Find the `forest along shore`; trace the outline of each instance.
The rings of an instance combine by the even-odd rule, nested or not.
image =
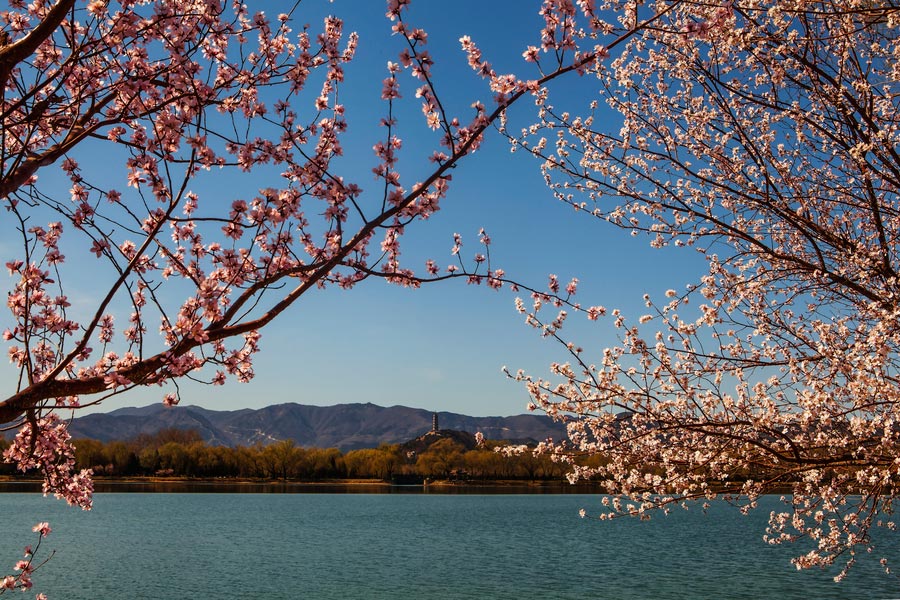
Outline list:
[[[596,493],[600,491],[599,487],[590,483],[573,485],[565,481],[485,480],[473,481],[430,480],[417,484],[399,484],[373,479],[338,479],[323,481],[272,480],[221,478],[154,477],[95,478],[95,492],[100,493],[366,493],[509,494],[563,494]],[[0,476],[0,493],[41,493],[42,480],[33,478]]]
[[[510,455],[496,451],[510,443],[505,441],[486,441],[479,445],[472,434],[448,430],[435,431],[403,444],[383,444],[376,448],[351,449],[302,447],[292,440],[280,440],[273,443],[231,447],[206,443],[194,430],[168,429],[129,440],[104,442],[92,439],[73,439],[76,469],[91,469],[97,482],[152,478],[200,480],[322,482],[366,481],[421,485],[426,482],[483,483],[503,481],[564,483],[566,466],[555,462],[547,455],[522,446],[519,452]],[[17,477],[30,475],[17,472],[12,465],[0,463],[0,476]],[[0,439],[0,452],[10,442]]]
[[[92,469],[96,492],[177,492],[265,493],[269,492],[396,493],[403,491],[445,493],[598,493],[606,491],[598,482],[582,482],[572,486],[565,477],[567,466],[553,461],[551,457],[524,446],[514,453],[497,452],[511,442],[486,440],[477,445],[474,436],[465,432],[446,430],[433,431],[403,444],[383,444],[376,448],[352,449],[301,447],[292,440],[281,440],[270,444],[232,447],[207,444],[195,430],[165,429],[152,434],[144,434],[130,440],[103,442],[91,439],[74,439],[76,469]],[[41,492],[41,481],[35,473],[18,473],[11,464],[0,463],[0,492]],[[583,466],[596,466],[604,458],[596,455],[583,459]],[[750,476],[749,472],[735,473],[731,483]],[[713,490],[721,489],[723,482],[712,480],[707,482]],[[0,439],[0,452],[10,442]]]

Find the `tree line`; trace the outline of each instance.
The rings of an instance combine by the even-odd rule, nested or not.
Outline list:
[[[405,451],[400,444],[384,444],[378,447],[345,451],[335,448],[302,447],[289,438],[265,445],[228,447],[207,444],[195,430],[164,429],[154,434],[143,434],[131,440],[106,442],[90,439],[77,439],[73,441],[77,469],[92,469],[96,476],[123,477],[156,476],[314,481],[334,479],[374,479],[388,481],[397,479],[524,480],[559,480],[564,477],[565,466],[552,461],[549,456],[527,451],[508,457],[495,450],[507,442],[489,440],[481,447],[470,449],[452,439],[440,439],[422,452]],[[12,465],[1,465],[4,473],[13,474]],[[10,443],[0,439],[0,450]]]

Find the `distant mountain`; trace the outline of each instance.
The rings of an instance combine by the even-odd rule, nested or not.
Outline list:
[[[259,442],[265,444],[283,439],[291,439],[305,447],[337,447],[343,451],[409,441],[431,430],[433,411],[399,406],[383,407],[372,404],[342,404],[325,407],[289,403],[269,406],[258,410],[216,411],[193,406],[164,407],[160,404],[137,408],[125,408],[106,413],[95,413],[74,419],[68,429],[74,438],[89,438],[102,441],[127,440],[142,434],[151,434],[166,428],[197,430],[207,443],[226,446],[251,445]],[[448,412],[438,412],[440,429],[483,433],[486,438],[512,440],[518,443],[536,442],[548,438],[563,439],[565,428],[544,415],[521,415],[506,417],[474,417]]]

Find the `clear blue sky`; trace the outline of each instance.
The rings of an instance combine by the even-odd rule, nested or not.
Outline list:
[[[348,292],[332,289],[306,295],[262,335],[262,352],[255,357],[256,377],[250,385],[230,382],[223,387],[182,384],[182,403],[227,410],[286,402],[326,405],[349,402],[370,402],[480,415],[506,415],[524,412],[528,397],[524,388],[501,374],[501,365],[543,375],[553,360],[565,360],[563,349],[539,336],[514,309],[515,294],[454,281],[409,290],[371,280]],[[475,154],[465,159],[456,170],[449,195],[432,219],[409,226],[403,256],[433,257],[442,265],[449,264],[453,232],[462,233],[466,257],[478,252],[477,233],[482,226],[491,234],[493,263],[521,282],[543,287],[552,272],[564,282],[574,275],[581,280],[578,296],[582,304],[621,308],[635,319],[643,312],[642,294],[650,293],[659,299],[667,288],[682,289],[702,274],[703,262],[693,251],[651,250],[645,238],[632,238],[628,233],[578,214],[554,199],[544,184],[536,161],[523,153],[511,154],[506,142],[495,135]],[[469,69],[457,39],[470,34],[499,72],[515,71],[525,78],[534,77],[520,57],[526,45],[539,43],[538,1],[512,0],[487,3],[468,0],[451,3],[417,0],[410,14],[411,23],[427,29],[438,91],[459,115],[475,100],[490,101],[490,91]],[[345,19],[345,30],[361,34],[357,58],[347,67],[342,96],[350,128],[345,137],[344,175],[366,186],[376,161],[371,149],[383,130],[375,126],[385,105],[379,99],[386,63],[402,49],[399,38],[392,37],[382,0],[339,0],[300,3],[299,19],[318,31],[323,15],[332,13]],[[420,160],[436,148],[436,137],[424,126],[411,80],[404,80],[399,135],[404,138],[406,153],[400,167],[407,185],[428,175]],[[608,320],[591,323],[581,317],[572,319],[566,328],[579,343],[596,352],[615,340]],[[133,391],[104,402],[99,411],[160,401],[164,391],[156,389]],[[568,102],[589,101],[590,81],[572,81],[553,89]],[[220,179],[208,183],[227,193],[233,182]],[[73,290],[90,305],[91,287]],[[0,243],[8,261],[15,247]],[[269,186],[261,173],[255,187]],[[608,126],[619,129],[612,117]]]

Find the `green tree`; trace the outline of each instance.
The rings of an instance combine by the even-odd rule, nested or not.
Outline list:
[[[441,439],[430,446],[426,451],[419,454],[416,463],[416,468],[419,474],[425,477],[439,479],[446,479],[452,470],[463,466],[464,447],[452,439]]]
[[[159,466],[161,470],[170,470],[177,475],[192,475],[194,470],[187,450],[184,445],[177,442],[168,442],[159,447],[157,451],[159,456]]]
[[[160,468],[160,462],[159,453],[157,447],[147,447],[139,451],[138,457],[139,465],[144,473],[153,474],[157,472]]]
[[[241,477],[259,478],[265,476],[265,470],[261,461],[262,446],[258,445],[249,447],[241,446],[235,449],[234,455],[236,463],[237,475]]]
[[[262,452],[261,458],[269,475],[274,478],[279,478],[283,480],[297,477],[300,472],[300,468],[305,452],[300,448],[298,448],[293,440],[281,440],[265,447]]]
[[[338,477],[342,470],[339,466],[343,458],[341,451],[335,448],[330,448],[324,449],[314,448],[308,450],[307,459],[304,463],[306,471],[312,479],[322,479]]]
[[[141,466],[136,451],[136,447],[132,444],[127,444],[121,441],[111,441],[106,446],[106,452],[107,458],[112,466],[109,470],[109,474],[116,475],[135,475],[141,473]]]
[[[474,477],[480,479],[502,479],[507,477],[510,470],[509,462],[507,458],[492,450],[483,448],[476,448],[465,453],[463,457],[463,462],[467,471]]]
[[[346,475],[350,478],[368,478],[375,477],[376,468],[375,464],[379,454],[378,450],[372,449],[360,449],[347,452],[343,457],[343,463]]]
[[[73,441],[75,452],[76,469],[92,469],[97,473],[104,471],[109,460],[105,445],[99,441],[91,439],[79,439]]]

